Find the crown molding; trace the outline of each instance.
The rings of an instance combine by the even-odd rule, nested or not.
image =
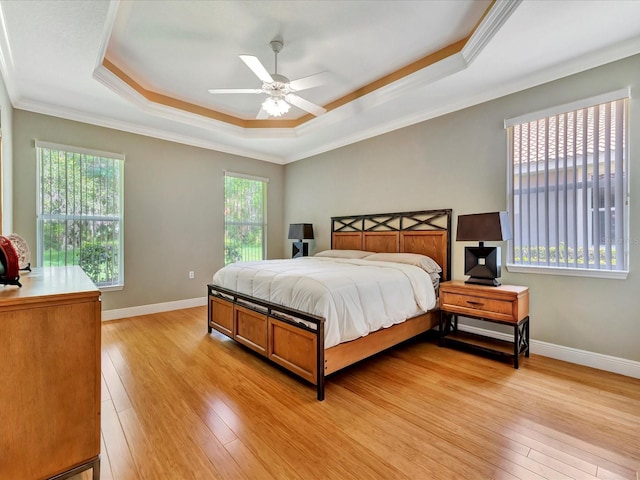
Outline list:
[[[462,54],[469,65],[479,54],[522,2],[522,0],[496,0],[479,23],[462,50]]]
[[[14,108],[32,112],[61,118],[97,126],[145,136],[220,152],[259,160],[282,165],[286,162],[281,156],[269,155],[259,151],[231,146],[225,143],[220,143],[196,137],[179,134],[169,131],[113,119],[108,117],[90,114],[85,112],[30,100],[19,100],[15,103]]]

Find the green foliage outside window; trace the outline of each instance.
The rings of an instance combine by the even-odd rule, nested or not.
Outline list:
[[[225,175],[225,264],[241,261],[262,260],[264,256],[265,246],[265,235],[266,185],[264,181]]]
[[[80,265],[97,286],[122,285],[121,264],[121,204],[122,160],[59,149],[38,147],[40,173],[39,224],[39,243],[40,261],[43,266]]]
[[[576,249],[567,246],[561,242],[559,248],[553,247],[549,247],[547,256],[547,250],[544,246],[516,247],[514,253],[515,263],[519,264],[544,265],[548,264],[552,266],[558,263],[563,266],[567,264],[570,266],[577,264],[578,268],[587,265],[596,266],[596,253],[594,248],[589,248],[585,258],[585,251],[583,247]],[[602,247],[599,252],[598,259],[599,265],[603,266],[607,265],[606,256],[606,249]],[[616,266],[616,251],[612,248],[611,259],[611,265]]]

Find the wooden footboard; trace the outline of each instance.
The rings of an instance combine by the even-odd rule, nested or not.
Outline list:
[[[210,284],[209,286],[208,331],[215,329],[316,386],[318,400],[324,400],[324,318],[260,300]]]
[[[233,292],[214,285],[209,285],[208,331],[215,329],[316,386],[318,400],[324,400],[324,382],[326,376],[429,330],[438,324],[439,311],[432,311],[352,341],[340,344],[324,350],[324,318],[301,312]]]

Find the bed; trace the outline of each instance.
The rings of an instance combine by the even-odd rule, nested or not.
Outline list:
[[[438,280],[450,280],[451,258],[451,209],[331,217],[331,250],[325,255],[332,258],[328,261],[324,256],[282,261],[265,261],[269,271],[276,272],[276,276],[291,278],[292,272],[282,273],[290,261],[302,274],[295,282],[298,294],[305,296],[312,289],[318,275],[324,277],[325,264],[343,252],[345,257],[334,261],[337,269],[365,270],[380,265],[380,255],[371,257],[370,253],[377,253],[384,257],[394,257],[386,254],[417,254],[429,257],[441,268],[439,274],[429,273],[435,287],[435,301],[402,300],[398,305],[402,310],[402,301],[406,302],[403,315],[410,315],[407,319],[374,319],[378,300],[375,296],[363,297],[374,306],[364,305],[365,318],[358,321],[372,325],[373,332],[361,332],[355,326],[345,338],[335,336],[335,319],[330,317],[330,311],[311,308],[311,302],[293,302],[270,292],[264,294],[264,288],[251,289],[255,279],[266,274],[251,265],[234,265],[230,270],[241,270],[240,279],[229,280],[223,275],[230,275],[226,268],[216,273],[215,280],[208,285],[208,333],[216,330],[316,386],[318,400],[324,400],[326,377],[348,366],[427,331],[438,324],[439,314],[437,294]],[[403,267],[386,262],[384,270],[402,276],[415,267]],[[401,289],[383,283],[377,286],[380,297],[387,291],[400,296]],[[338,318],[351,308],[333,308]],[[358,251],[367,252],[362,259],[349,257]],[[357,285],[362,277],[354,276]],[[346,318],[339,321],[343,322],[355,321]],[[386,302],[381,308],[387,310]],[[381,277],[381,282],[390,280]],[[339,329],[349,331],[349,327]]]

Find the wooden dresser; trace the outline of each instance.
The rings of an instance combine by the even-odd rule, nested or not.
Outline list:
[[[54,477],[60,479],[93,467],[93,479],[99,478],[101,356],[101,313],[100,292],[79,266],[65,267],[38,268],[21,275],[22,288],[0,285],[0,479],[38,480]]]

